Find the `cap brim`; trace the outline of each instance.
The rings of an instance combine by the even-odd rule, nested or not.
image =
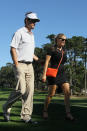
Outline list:
[[[35,22],[40,22],[40,20],[38,19],[34,19],[37,21]]]
[[[34,20],[36,22],[40,22],[40,20],[38,19],[33,19],[26,17],[27,18],[31,20]]]

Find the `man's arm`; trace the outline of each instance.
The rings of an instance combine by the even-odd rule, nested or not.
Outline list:
[[[12,47],[11,47],[10,51],[13,62],[17,68],[18,62],[17,56],[16,49],[17,48]]]

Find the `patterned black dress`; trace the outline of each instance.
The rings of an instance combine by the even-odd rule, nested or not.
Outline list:
[[[50,67],[57,68],[59,63],[62,56],[62,51],[63,50],[64,54],[63,52],[63,58],[58,70],[58,72],[56,78],[52,77],[47,77],[48,83],[48,85],[58,85],[58,87],[61,87],[62,84],[68,82],[67,77],[65,73],[64,64],[67,60],[66,50],[65,52],[62,48],[61,52],[60,50],[57,49],[53,50],[51,49],[48,53],[47,51],[47,55],[51,56],[50,63]]]

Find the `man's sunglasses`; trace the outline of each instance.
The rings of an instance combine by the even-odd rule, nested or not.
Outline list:
[[[35,19],[29,19],[27,20],[31,23],[36,23],[38,21]]]
[[[66,41],[66,39],[60,38],[58,38],[62,41]]]

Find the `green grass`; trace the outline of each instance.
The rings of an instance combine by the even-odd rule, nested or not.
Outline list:
[[[9,122],[4,122],[2,108],[2,106],[5,102],[6,101],[11,90],[12,89],[0,89],[0,131],[4,130],[15,131],[19,130],[28,131],[61,131],[66,130],[75,131],[79,130],[80,131],[85,130],[87,127],[87,97],[71,97],[71,112],[72,112],[74,116],[78,118],[78,120],[77,122],[73,122],[67,121],[64,119],[65,114],[64,99],[63,95],[60,95],[56,94],[53,98],[50,105],[48,110],[49,112],[49,116],[48,120],[44,120],[42,117],[42,113],[44,101],[45,100],[46,92],[35,92],[34,97],[34,108],[32,116],[33,120],[36,120],[40,123],[36,126],[27,124],[21,122],[20,119],[21,106],[21,102],[20,100],[16,102],[13,106],[11,113],[11,121]]]

